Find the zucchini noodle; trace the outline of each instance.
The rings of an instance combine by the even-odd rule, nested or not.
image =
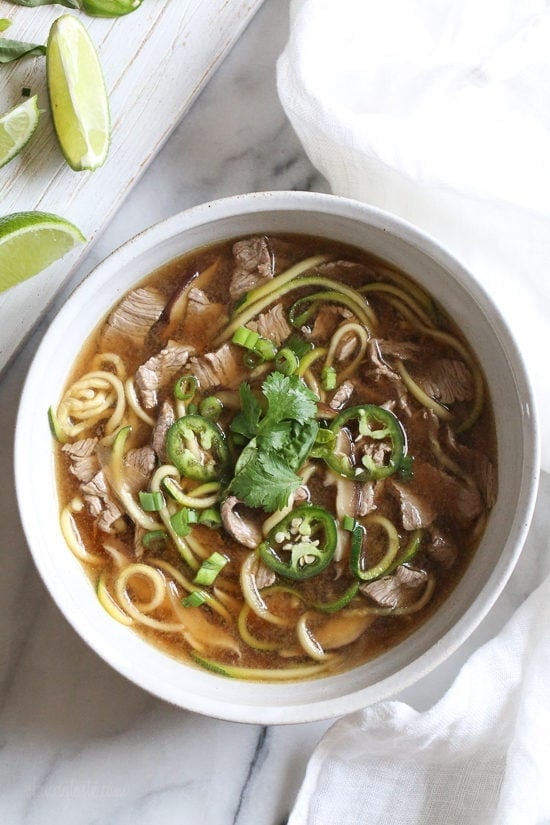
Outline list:
[[[197,607],[184,607],[181,603],[174,585],[168,584],[168,595],[174,612],[181,621],[185,628],[184,637],[194,649],[203,652],[212,648],[230,650],[234,653],[240,654],[238,643],[236,639],[220,627],[214,624],[205,616],[203,611]]]
[[[348,375],[352,374],[364,357],[368,345],[369,337],[367,332],[364,327],[357,323],[349,322],[341,325],[332,336],[325,362],[326,367],[332,366],[337,356],[337,349],[343,338],[352,334],[356,336],[358,340],[358,345],[357,352],[352,361],[348,364],[346,368],[337,373],[338,381],[341,382],[346,379]]]
[[[434,315],[434,305],[432,299],[424,290],[424,289],[399,272],[383,265],[377,264],[376,268],[379,274],[395,283],[410,295],[412,295],[428,314],[432,318]]]
[[[114,587],[118,603],[127,614],[136,621],[150,628],[164,632],[180,632],[185,629],[183,624],[163,621],[159,620],[147,615],[147,605],[142,609],[135,605],[128,593],[128,588],[133,577],[137,576],[148,580],[153,589],[154,595],[149,603],[162,603],[166,597],[166,580],[159,570],[143,563],[132,563],[123,569],[116,578]]]
[[[320,276],[305,276],[283,284],[275,291],[247,306],[244,310],[240,309],[238,314],[234,317],[217,338],[214,343],[218,345],[229,339],[240,325],[245,325],[276,300],[294,290],[310,286],[324,286],[329,288],[329,292],[316,293],[311,299],[327,299],[344,304],[354,312],[370,333],[377,320],[372,310],[366,302],[360,299],[357,292],[344,284],[334,282],[330,279]]]
[[[297,623],[297,638],[305,653],[313,659],[320,662],[326,662],[329,656],[307,626],[307,619],[310,617],[307,611],[299,619]]]
[[[257,585],[255,576],[252,567],[257,564],[259,557],[257,551],[253,550],[247,557],[241,567],[240,581],[243,596],[250,609],[259,617],[272,624],[282,627],[288,627],[292,626],[292,619],[286,619],[271,612],[268,606],[263,598]]]
[[[368,526],[374,524],[381,526],[384,530],[387,536],[387,546],[385,554],[379,562],[367,570],[363,571],[361,578],[364,580],[371,580],[380,576],[388,569],[396,557],[399,550],[399,537],[396,529],[393,523],[386,517],[375,513],[371,513],[364,518],[362,522],[367,531],[367,540],[368,538]]]
[[[99,577],[97,584],[96,592],[99,601],[102,606],[110,616],[120,623],[126,626],[130,626],[134,624],[134,620],[123,611],[118,604],[109,591],[105,579],[105,575],[103,571]]]
[[[125,390],[125,394],[128,405],[132,409],[136,416],[147,424],[152,427],[155,425],[155,421],[142,407],[137,396],[133,377],[129,377],[124,384]]]
[[[323,347],[315,347],[315,348],[306,353],[300,360],[297,372],[298,376],[303,376],[306,371],[308,371],[312,364],[327,353],[327,349]]]
[[[464,432],[470,428],[480,416],[484,403],[484,390],[482,374],[467,348],[453,335],[442,330],[425,326],[416,318],[404,304],[396,300],[391,302],[417,330],[451,347],[463,358],[470,370],[474,384],[474,398],[471,409],[467,417],[457,428],[457,432]]]
[[[394,285],[380,282],[373,282],[357,289],[361,294],[378,293],[385,293],[390,294],[399,298],[411,309],[415,312],[423,323],[429,327],[436,327],[431,317],[424,309],[412,296],[402,289]]]
[[[326,662],[315,664],[309,664],[277,669],[259,668],[220,664],[209,659],[194,655],[193,659],[206,669],[223,676],[253,681],[270,682],[278,682],[305,679],[319,675],[327,670],[334,663],[334,659]]]
[[[111,364],[114,368],[115,374],[124,382],[127,374],[126,367],[121,357],[117,353],[109,352],[104,353],[99,353],[95,355],[92,361],[92,368],[95,370],[102,370],[106,364]]]
[[[64,432],[69,438],[74,439],[87,430],[96,426],[101,420],[106,419],[105,428],[105,433],[109,434],[115,431],[122,421],[126,407],[126,401],[123,382],[111,372],[98,370],[86,374],[81,378],[74,382],[62,398],[57,411],[57,418]]]
[[[75,512],[80,512],[82,501],[77,505],[74,500],[63,508],[60,518],[60,524],[63,536],[69,548],[72,552],[80,561],[96,566],[104,564],[104,559],[97,555],[89,553],[86,549],[73,514]]]
[[[173,565],[164,560],[155,558],[156,559],[150,559],[150,563],[163,570],[188,593],[199,592],[205,597],[204,602],[214,611],[227,621],[231,622],[231,616],[226,607],[209,593],[191,582]]]
[[[150,516],[136,503],[123,475],[123,449],[132,427],[127,426],[120,429],[116,436],[112,446],[110,458],[107,467],[109,480],[119,500],[132,520],[148,531],[157,529],[161,526],[157,520]]]
[[[242,311],[259,300],[275,293],[279,294],[280,287],[291,281],[295,280],[299,276],[311,269],[329,260],[331,256],[325,255],[316,255],[303,260],[292,266],[283,273],[268,280],[263,284],[249,291],[245,299],[238,308],[238,314]]]
[[[245,603],[240,610],[237,623],[240,636],[246,644],[256,650],[265,651],[274,651],[279,649],[283,646],[279,642],[275,641],[261,640],[251,634],[247,625],[247,621],[251,611],[249,604]]]

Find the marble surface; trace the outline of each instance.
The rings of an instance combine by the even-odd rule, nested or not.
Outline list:
[[[177,709],[148,695],[117,674],[87,648],[58,611],[37,575],[19,525],[12,474],[12,446],[18,399],[26,371],[47,324],[47,317],[2,375],[0,383],[0,460],[4,479],[0,491],[0,543],[2,563],[0,585],[0,821],[9,825],[40,825],[54,821],[63,825],[144,825],[159,821],[193,822],[200,818],[202,825],[282,825],[287,819],[312,750],[331,721],[280,727],[249,726],[206,718]],[[275,87],[275,64],[286,38],[287,0],[268,0],[98,241],[70,284],[48,313],[51,318],[70,289],[105,255],[143,228],[182,209],[216,197],[254,190],[303,189],[326,191],[326,184],[308,162],[281,109]],[[473,636],[450,660],[398,697],[419,709],[428,708],[443,694],[470,653],[499,630],[536,582],[534,551],[544,526],[540,511],[518,568],[498,602]],[[541,494],[550,493],[548,479],[544,477]]]

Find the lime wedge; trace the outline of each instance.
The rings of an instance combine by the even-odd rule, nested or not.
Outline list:
[[[47,81],[53,120],[60,147],[69,166],[75,171],[94,170],[105,162],[109,148],[110,134],[110,120],[108,98],[101,67],[96,49],[86,29],[78,19],[71,15],[63,15],[51,25],[47,46],[46,59]]]
[[[39,113],[36,94],[0,116],[0,167],[7,163],[20,152],[30,139],[37,126],[39,118]]]
[[[59,216],[37,211],[16,213],[0,218],[0,293],[36,274],[63,256],[77,244],[85,240],[79,229]]]

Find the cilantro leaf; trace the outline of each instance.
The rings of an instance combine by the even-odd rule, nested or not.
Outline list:
[[[301,477],[288,467],[287,463],[275,452],[259,452],[256,448],[253,453],[240,471],[235,475],[229,487],[237,497],[251,507],[260,507],[269,512],[273,512],[286,506],[290,496],[302,482]]]
[[[302,423],[295,421],[282,421],[267,431],[259,434],[257,439],[260,450],[265,451],[271,450],[277,452],[282,460],[294,471],[298,471],[305,461],[315,441],[319,427],[318,423],[312,418]]]
[[[319,425],[315,418],[318,398],[298,376],[285,376],[276,370],[263,381],[262,391],[267,401],[267,408],[264,414],[261,404],[246,382],[240,386],[241,409],[235,416],[231,424],[231,430],[249,440],[236,462],[234,473],[229,489],[242,501],[251,507],[261,507],[270,513],[287,505],[291,494],[303,482],[297,472],[306,460],[316,440]]]
[[[262,410],[260,403],[253,393],[248,383],[241,383],[239,392],[241,404],[241,409],[235,416],[230,426],[231,431],[247,438],[253,438],[257,433]]]
[[[268,402],[267,412],[261,423],[261,428],[265,429],[278,422],[289,419],[298,421],[302,423],[308,419],[315,417],[317,410],[317,397],[297,375],[285,376],[277,371],[270,374],[265,380],[262,387],[262,391]]]

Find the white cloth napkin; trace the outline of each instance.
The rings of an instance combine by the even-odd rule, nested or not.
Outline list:
[[[543,470],[550,470],[550,383],[547,366],[550,332],[550,0],[328,0],[292,0],[290,37],[277,65],[279,98],[313,164],[324,174],[333,193],[357,198],[402,216],[429,233],[456,255],[491,293],[516,336],[528,366],[540,410]],[[428,711],[419,713],[400,701],[380,703],[334,724],[312,755],[289,825],[474,825],[541,825],[550,821],[550,580],[548,576],[509,620],[502,633],[473,654],[446,695]],[[524,569],[538,582],[550,569],[548,531],[539,530],[528,546]],[[536,518],[550,523],[549,483],[537,506]]]
[[[550,334],[550,1],[544,0],[292,0],[290,37],[278,64],[279,98],[312,163],[325,175],[333,193],[362,200],[400,215],[434,236],[466,265],[492,294],[521,345],[542,411],[550,411],[550,387],[547,352]],[[550,415],[541,415],[543,467],[550,470]]]

